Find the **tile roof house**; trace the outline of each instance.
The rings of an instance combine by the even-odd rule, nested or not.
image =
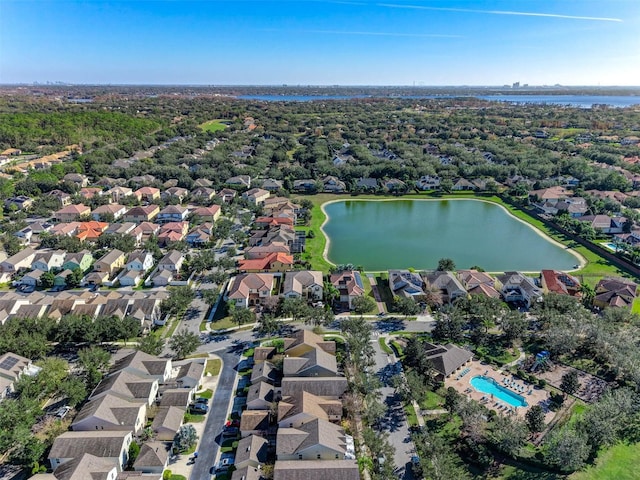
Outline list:
[[[145,186],[137,190],[132,194],[140,201],[145,201],[150,203],[156,200],[160,199],[160,189],[153,187]]]
[[[360,475],[358,465],[355,460],[319,460],[298,461],[296,460],[288,461],[279,460],[275,462],[273,480],[360,480]]]
[[[204,246],[210,242],[212,238],[213,232],[213,224],[208,222],[207,222],[198,226],[193,229],[186,235],[185,240],[190,246],[195,247],[200,247]]]
[[[129,222],[139,223],[144,222],[149,222],[155,218],[159,214],[160,210],[159,205],[149,204],[151,205],[132,207],[124,216],[124,221]]]
[[[239,260],[238,271],[242,273],[253,272],[284,272],[290,269],[294,264],[293,256],[281,253],[273,253],[263,258],[248,260],[249,259]]]
[[[203,221],[208,221],[215,222],[221,215],[221,207],[218,205],[214,205],[207,207],[200,207],[196,208],[191,212],[193,217],[197,217]]]
[[[631,307],[636,296],[638,285],[631,280],[619,277],[606,278],[599,281],[595,289],[594,305],[600,308],[611,307],[620,307],[627,308]]]
[[[610,217],[607,215],[585,215],[577,218],[577,220],[588,223],[596,230],[608,234],[618,234],[623,233],[624,225],[626,222],[626,217]]]
[[[122,205],[113,203],[97,207],[91,214],[94,220],[98,221],[102,221],[111,217],[116,220],[122,217],[127,211],[127,207]]]
[[[564,272],[555,270],[542,270],[540,276],[540,282],[544,293],[553,293],[565,295],[569,295],[579,297],[581,292],[579,280],[575,277]]]
[[[296,428],[279,428],[277,432],[276,447],[276,460],[332,460],[348,458],[347,449],[347,436],[341,427],[327,421],[319,419],[315,419]]]
[[[110,196],[113,203],[118,203],[124,200],[125,198],[133,195],[133,190],[130,188],[122,186],[116,186],[104,193],[109,196]]]
[[[79,197],[80,196],[87,200],[89,200],[95,197],[98,197],[103,195],[103,189],[99,187],[84,187],[83,189],[82,187],[78,193]]]
[[[77,220],[81,217],[85,216],[89,216],[91,213],[91,208],[82,204],[76,205],[68,205],[62,208],[54,213],[54,217],[57,221],[62,222],[71,222]]]
[[[216,191],[212,188],[205,186],[200,186],[191,191],[191,197],[195,202],[197,198],[198,199],[207,201],[211,200],[215,197]]]
[[[423,280],[420,274],[406,270],[389,270],[388,275],[389,287],[393,296],[403,296],[409,298],[419,299],[425,296],[425,293],[423,289]]]
[[[93,431],[98,430],[119,431],[124,429],[133,431],[135,433],[139,432],[144,426],[146,420],[147,402],[138,400],[127,400],[109,393],[105,394],[89,400],[82,408],[75,417],[71,426],[72,431]]]
[[[521,303],[528,308],[542,295],[541,289],[537,287],[532,279],[519,272],[506,272],[496,278],[501,286],[500,291],[506,303]]]
[[[303,298],[310,301],[319,301],[323,299],[323,276],[321,271],[291,271],[285,273],[282,295],[286,298]]]
[[[458,273],[458,277],[460,281],[469,294],[474,295],[482,295],[494,298],[500,298],[500,293],[496,290],[494,278],[487,274],[476,270],[460,270]]]
[[[189,229],[189,222],[184,221],[180,222],[169,222],[163,225],[158,233],[158,242],[160,245],[165,247],[169,245],[183,240],[185,237]]]
[[[278,415],[277,419],[279,428],[296,428],[316,418],[332,422],[340,422],[342,415],[342,401],[335,399],[325,399],[316,396],[308,392],[302,391],[291,397],[284,397],[278,404]]]
[[[181,407],[173,406],[162,406],[158,408],[151,427],[151,428],[155,435],[155,438],[159,440],[169,441],[173,441],[176,433],[183,423],[184,416],[186,409]]]
[[[273,275],[262,273],[245,273],[237,276],[232,279],[226,294],[225,300],[229,300],[235,302],[236,307],[247,308],[263,303],[265,299],[271,297],[271,293],[275,284]]]
[[[550,200],[560,200],[569,197],[573,196],[573,192],[561,186],[556,186],[552,187],[538,190],[533,190],[529,192],[529,197],[535,202]]]
[[[262,205],[266,199],[270,197],[270,192],[266,190],[258,188],[254,188],[243,193],[242,198],[246,200],[250,203],[254,205]]]
[[[67,462],[80,457],[87,453],[105,459],[109,459],[115,461],[120,472],[128,459],[128,450],[132,440],[132,433],[130,430],[112,431],[104,431],[72,431],[63,433],[54,440],[53,444],[48,456],[51,466],[54,471],[61,465]]]
[[[285,243],[279,242],[273,242],[268,245],[265,245],[250,247],[245,250],[245,259],[255,259],[264,258],[273,253],[277,253],[290,254],[291,252],[289,247]]]
[[[338,273],[331,274],[330,279],[331,284],[339,291],[339,302],[352,310],[352,303],[354,299],[363,295],[365,291],[361,276],[359,271],[346,270]]]

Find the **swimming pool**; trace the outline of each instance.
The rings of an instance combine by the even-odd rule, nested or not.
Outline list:
[[[515,407],[524,407],[528,406],[526,400],[521,396],[500,385],[493,379],[482,376],[475,376],[470,381],[471,386],[478,391],[484,393],[489,394],[501,401]]]

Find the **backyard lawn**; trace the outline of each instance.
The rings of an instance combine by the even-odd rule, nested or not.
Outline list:
[[[611,448],[600,453],[594,466],[588,468],[584,471],[576,473],[570,476],[570,480],[631,480],[638,479],[638,459],[640,459],[640,443],[629,445],[619,444]]]
[[[220,120],[210,120],[198,126],[204,131],[207,132],[213,132],[225,130],[228,126]]]

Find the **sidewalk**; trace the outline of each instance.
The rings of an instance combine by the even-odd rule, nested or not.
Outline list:
[[[188,455],[178,454],[168,462],[167,468],[174,474],[184,475],[188,480],[190,477],[193,463],[189,460],[193,457],[193,454]],[[203,377],[202,384],[202,388],[196,395],[209,389],[213,391],[212,398],[216,390],[218,382],[219,374],[214,377]],[[204,431],[207,419],[213,405],[210,404],[210,409],[202,422],[190,423],[195,429],[198,436],[198,447],[195,448],[197,452]],[[222,361],[216,354],[209,354],[208,360],[218,359]]]

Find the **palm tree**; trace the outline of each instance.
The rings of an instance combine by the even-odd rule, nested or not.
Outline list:
[[[595,289],[589,284],[584,283],[580,285],[579,291],[582,296],[582,302],[585,307],[590,308],[593,306],[593,302],[595,297]]]

